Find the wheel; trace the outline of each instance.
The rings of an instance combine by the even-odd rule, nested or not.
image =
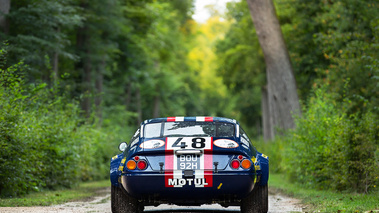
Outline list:
[[[241,212],[244,213],[267,213],[268,211],[268,188],[267,184],[263,186],[257,185],[249,195],[241,201]]]
[[[111,209],[112,213],[119,213],[117,206],[118,206],[117,201],[117,196],[116,192],[117,190],[116,188],[118,187],[111,185]]]
[[[144,207],[138,202],[138,200],[130,196],[126,193],[119,187],[113,186],[112,184],[111,189],[111,207],[112,213],[135,213],[142,212]]]
[[[263,210],[262,208],[263,211],[261,212],[266,213],[268,212],[268,186],[267,184],[264,186],[262,186],[263,188],[262,206]]]

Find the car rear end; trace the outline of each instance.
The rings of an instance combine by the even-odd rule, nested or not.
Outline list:
[[[216,202],[226,206],[233,205],[240,205],[240,201],[252,191],[257,181],[258,174],[255,169],[255,152],[250,146],[243,143],[239,137],[239,126],[234,120],[202,117],[180,118],[174,117],[163,120],[155,119],[146,122],[141,128],[141,135],[140,142],[125,155],[120,181],[122,186],[129,195],[136,198],[145,205],[158,205],[162,203],[171,203],[181,205],[197,205]]]

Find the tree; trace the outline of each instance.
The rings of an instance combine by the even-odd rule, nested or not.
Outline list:
[[[266,72],[268,87],[268,98],[270,117],[270,135],[274,137],[275,133],[274,128],[277,127],[284,130],[290,129],[295,127],[294,114],[300,115],[301,113],[295,78],[287,49],[284,40],[274,6],[272,0],[247,0],[260,45],[263,52],[266,64]]]
[[[11,64],[21,60],[30,66],[30,72],[27,73],[29,81],[37,81],[42,80],[50,83],[51,71],[52,66],[57,73],[53,73],[54,81],[58,76],[58,55],[60,59],[73,60],[77,58],[69,48],[71,43],[67,33],[75,27],[81,24],[83,17],[78,15],[78,8],[72,4],[72,0],[61,0],[57,1],[43,0],[28,1],[26,0],[19,0],[13,1],[7,17],[8,25],[8,30],[4,34],[0,31],[0,36],[4,39],[9,41],[9,56],[8,63]],[[53,59],[51,63],[50,59]],[[0,8],[3,9],[2,5]]]
[[[9,0],[0,0],[0,28],[2,28],[3,32],[7,34],[8,32],[8,25],[7,21],[6,16],[9,12],[10,8],[10,5],[11,1]]]
[[[76,40],[77,53],[80,57],[80,59],[76,65],[76,68],[81,71],[82,79],[82,88],[81,93],[85,95],[82,100],[82,107],[87,117],[91,114],[93,102],[95,104],[97,117],[98,117],[101,124],[102,116],[103,94],[104,75],[107,63],[111,62],[111,54],[116,51],[118,51],[116,38],[120,33],[120,21],[121,11],[119,2],[115,0],[110,1],[81,1],[80,6],[84,14],[81,15],[87,18],[86,19],[81,27],[77,29]],[[95,95],[95,99],[91,97]]]

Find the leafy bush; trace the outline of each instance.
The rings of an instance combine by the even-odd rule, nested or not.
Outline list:
[[[336,190],[352,190],[360,192],[367,192],[370,188],[374,188],[378,183],[379,170],[378,147],[378,116],[370,111],[361,115],[348,116],[343,107],[334,102],[335,97],[325,92],[325,88],[320,88],[315,91],[315,95],[311,99],[308,106],[302,117],[297,119],[297,128],[286,136],[283,169],[288,172],[292,179],[309,186],[322,189],[329,188]],[[346,100],[343,104],[347,104],[350,101]]]
[[[70,187],[82,180],[97,180],[107,178],[109,173],[109,161],[111,156],[115,154],[121,136],[131,135],[129,128],[124,128],[121,120],[117,123],[107,120],[105,128],[96,127],[96,124],[87,124],[80,116],[81,111],[78,103],[66,97],[58,85],[50,88],[45,83],[38,83],[31,85],[25,83],[23,75],[28,69],[22,62],[5,69],[5,63],[1,63],[0,72],[0,196],[15,196],[43,189],[54,189],[58,187]],[[2,49],[0,53],[0,61],[5,62],[6,51]],[[130,115],[120,114],[119,119],[128,119]]]
[[[38,190],[42,187],[53,188],[57,186],[71,186],[77,180],[80,175],[78,168],[80,156],[79,149],[85,142],[80,140],[74,131],[77,127],[80,120],[78,117],[79,110],[76,104],[69,103],[62,97],[54,97],[54,89],[47,89],[46,84],[32,85],[26,85],[21,76],[16,73],[23,73],[26,68],[21,63],[4,70],[0,70],[1,75],[0,100],[1,113],[0,120],[0,143],[2,151],[0,156],[1,166],[0,187],[2,195],[17,195],[26,193],[31,190]]]
[[[0,54],[0,58],[2,62],[2,66],[0,70],[0,147],[1,151],[0,158],[0,194],[11,194],[14,187],[15,194],[20,194],[24,191],[27,191],[34,187],[36,187],[35,178],[32,174],[28,173],[30,166],[30,161],[27,160],[28,146],[28,141],[25,141],[18,137],[19,124],[21,119],[22,113],[24,106],[20,103],[24,99],[22,86],[24,82],[19,74],[19,70],[23,68],[22,63],[14,65],[5,70],[1,69],[5,64],[5,57],[6,51],[1,49]],[[18,175],[11,175],[15,173]]]
[[[262,153],[268,156],[269,158],[269,165],[270,173],[279,173],[283,172],[283,166],[282,168],[281,163],[283,160],[283,154],[286,150],[286,148],[283,139],[278,137],[276,140],[268,142],[264,142],[262,138],[257,141],[253,141],[254,146],[256,146],[257,150]]]

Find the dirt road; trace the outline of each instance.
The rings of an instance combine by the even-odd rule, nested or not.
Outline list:
[[[93,213],[97,212],[106,213],[111,213],[110,204],[110,188],[108,188],[103,190],[98,197],[95,197],[91,200],[72,202],[54,206],[42,207],[0,207],[0,212],[3,213],[69,213]],[[153,207],[149,206],[145,207],[145,212],[179,212],[183,213],[200,212],[240,212],[239,207],[231,207],[225,208],[216,204],[211,205],[205,205],[198,207],[186,207],[171,205],[161,205],[157,207]],[[298,212],[302,212],[302,206],[299,200],[281,195],[279,193],[269,190],[269,212],[272,213]]]

